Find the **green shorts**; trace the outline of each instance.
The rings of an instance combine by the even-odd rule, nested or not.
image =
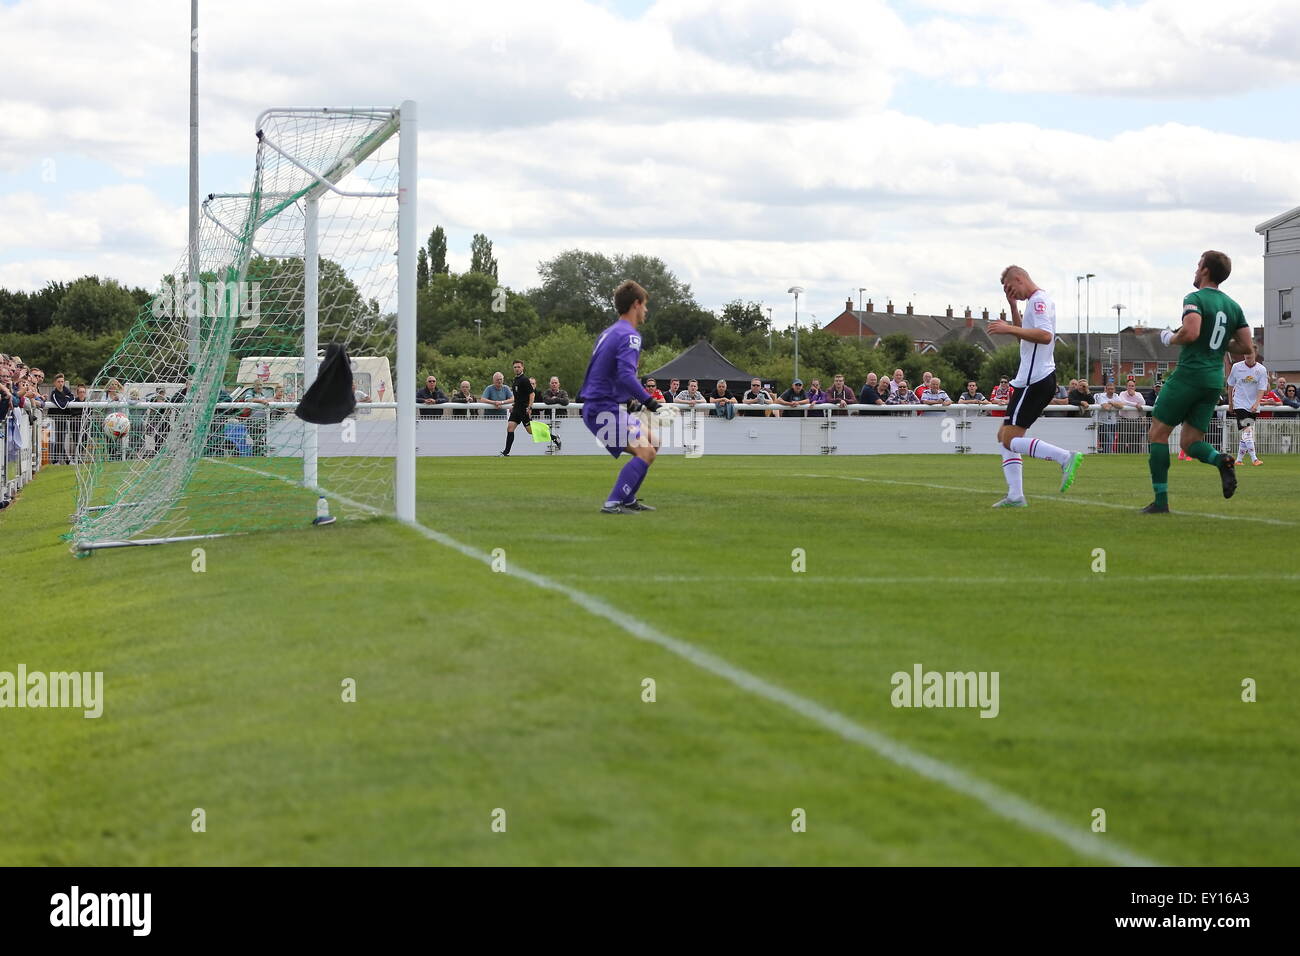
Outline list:
[[[1185,423],[1203,432],[1208,431],[1221,393],[1220,388],[1193,387],[1182,385],[1171,379],[1164,386],[1157,397],[1152,413],[1153,418],[1171,427]]]

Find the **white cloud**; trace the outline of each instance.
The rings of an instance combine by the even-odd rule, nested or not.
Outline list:
[[[943,0],[920,25],[907,25],[881,0],[857,3],[769,0],[662,0],[634,23],[582,2],[480,2],[449,15],[444,4],[366,6],[317,0],[205,4],[201,47],[205,171],[217,149],[253,169],[253,117],[267,106],[421,103],[421,231],[439,223],[460,233],[485,232],[494,240],[506,282],[519,288],[535,283],[535,263],[571,246],[660,254],[714,307],[733,297],[764,298],[788,319],[788,285],[809,287],[809,310],[826,322],[858,286],[903,305],[915,290],[920,309],[1001,307],[994,277],[1010,259],[1020,260],[1065,300],[1079,270],[1149,287],[1151,303],[1177,302],[1200,249],[1222,246],[1238,261],[1232,287],[1253,316],[1261,294],[1254,223],[1295,204],[1300,146],[1169,123],[1107,137],[1025,124],[947,125],[888,109],[893,85],[913,71],[1004,89],[1177,96],[1254,89],[1297,78],[1297,21],[1282,2],[1243,2],[1231,7],[1161,0],[1130,6],[1032,0]],[[150,171],[186,162],[187,9],[165,0],[139,0],[130,12],[88,0],[0,5],[0,32],[17,55],[0,60],[0,172],[28,168],[39,157],[68,154],[113,165],[130,185],[60,183],[47,193],[25,189],[0,194],[0,245],[0,284],[29,287],[91,271],[147,286],[176,263],[185,241],[184,194],[163,194]],[[238,184],[204,180],[204,191]]]
[[[1300,23],[1293,0],[1240,0],[1234,4],[1213,0],[1161,0],[1108,6],[1074,0],[941,0],[927,4],[942,14],[918,27],[914,43],[924,53],[916,67],[930,74],[1007,91],[1131,94],[1147,97],[1189,96],[1214,97],[1300,81]]]

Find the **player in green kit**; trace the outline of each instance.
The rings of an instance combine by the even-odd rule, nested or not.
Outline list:
[[[1239,305],[1217,288],[1231,273],[1231,260],[1219,251],[1205,251],[1198,262],[1194,282],[1196,290],[1184,297],[1182,326],[1177,332],[1161,330],[1162,343],[1182,345],[1177,366],[1167,379],[1153,407],[1149,439],[1149,466],[1156,499],[1141,511],[1148,514],[1168,513],[1168,475],[1170,463],[1168,440],[1174,427],[1182,425],[1180,446],[1188,456],[1216,467],[1220,473],[1224,498],[1231,498],[1237,485],[1233,456],[1217,452],[1204,438],[1224,385],[1224,353],[1246,356],[1254,352],[1251,330]]]

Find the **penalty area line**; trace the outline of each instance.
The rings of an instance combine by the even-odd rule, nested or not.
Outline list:
[[[1065,822],[1027,800],[952,765],[914,749],[814,701],[783,688],[694,645],[668,635],[599,598],[509,562],[506,573],[548,591],[562,595],[582,609],[613,624],[632,637],[657,646],[718,677],[769,702],[781,705],[849,742],[858,745],[899,766],[973,800],[998,817],[1057,841],[1083,856],[1123,866],[1153,866],[1160,865],[1111,840]],[[424,537],[490,567],[495,559],[489,554],[415,521],[397,521]],[[292,479],[236,464],[242,470],[296,484]],[[359,506],[342,495],[333,494],[340,501]]]
[[[852,481],[947,490],[991,496],[999,492],[982,489],[933,483],[843,475],[801,474],[793,477]],[[1253,516],[1229,515],[1171,509],[1171,514],[1220,520],[1253,522],[1288,527],[1300,526],[1299,522]],[[1133,506],[1063,495],[1026,494],[1025,498],[1121,510],[1137,514],[1139,510]]]

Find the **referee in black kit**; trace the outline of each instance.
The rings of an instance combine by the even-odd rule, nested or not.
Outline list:
[[[534,398],[534,388],[529,378],[525,373],[525,367],[522,361],[517,360],[512,364],[516,376],[513,383],[513,404],[508,423],[505,447],[499,456],[508,458],[514,441],[516,428],[521,424],[530,435],[532,434],[531,410]],[[559,439],[553,436],[552,442],[558,451],[561,447]]]

